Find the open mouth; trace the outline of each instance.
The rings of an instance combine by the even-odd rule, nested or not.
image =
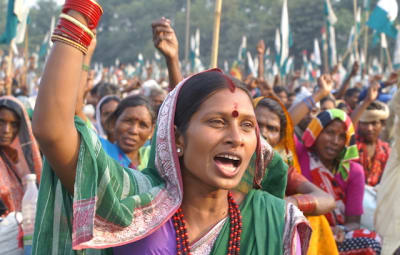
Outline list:
[[[240,156],[229,153],[222,153],[217,155],[213,158],[218,168],[223,175],[227,177],[231,177],[235,175],[238,171],[241,164],[242,160]]]

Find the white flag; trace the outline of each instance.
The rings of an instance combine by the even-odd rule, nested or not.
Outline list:
[[[289,29],[289,21],[287,4],[287,0],[284,0],[283,4],[281,22],[281,41],[280,62],[280,66],[283,66],[285,61],[286,61],[289,56]]]
[[[23,43],[25,37],[27,25],[27,21],[29,14],[30,8],[27,0],[15,0],[14,5],[14,13],[17,17],[19,22],[18,22],[16,34],[15,43],[18,44]]]
[[[338,19],[337,18],[335,14],[331,5],[331,4],[330,0],[326,0],[326,6],[328,13],[328,14],[327,18],[330,24],[331,25],[332,25],[336,24]]]
[[[276,29],[275,38],[275,46],[276,54],[279,55],[280,55],[281,42],[280,33],[279,29]]]
[[[333,26],[329,26],[329,32],[330,36],[329,41],[331,57],[331,65],[334,66],[337,64],[337,56],[336,43],[335,28]]]
[[[393,59],[393,63],[396,70],[397,69],[400,67],[400,33],[398,33],[397,36],[395,50]]]
[[[314,43],[314,63],[319,66],[321,66],[322,62],[321,60],[321,56],[319,44],[318,39],[315,38]]]

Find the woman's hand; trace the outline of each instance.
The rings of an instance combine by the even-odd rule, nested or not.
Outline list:
[[[332,227],[332,231],[334,235],[334,239],[335,237],[336,242],[340,243],[344,241],[345,239],[345,234],[346,234],[344,230],[341,226],[334,226],[336,227]]]
[[[179,46],[178,41],[174,30],[171,26],[170,20],[163,17],[159,20],[152,23],[153,41],[155,47],[167,58],[179,58],[179,50],[178,52]]]
[[[318,83],[319,89],[316,94],[317,94],[317,96],[316,101],[320,101],[323,98],[329,95],[334,86],[334,83],[332,78],[331,75],[327,74],[323,74],[325,75],[320,76],[318,80]]]

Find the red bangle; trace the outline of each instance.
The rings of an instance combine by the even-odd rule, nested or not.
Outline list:
[[[71,9],[79,12],[83,14],[87,18],[89,22],[88,26],[91,30],[92,29],[96,28],[101,17],[103,13],[103,11],[101,7],[98,3],[91,0],[67,0],[62,10],[63,13],[67,13]]]
[[[77,43],[86,48],[88,48],[88,46],[87,42],[82,40],[82,38],[81,38],[77,35],[67,29],[63,27],[58,26],[54,32],[54,34],[61,35],[61,36],[65,36]]]
[[[92,39],[85,30],[66,19],[62,18],[61,18],[59,22],[59,26],[57,27],[61,28],[62,27],[67,29],[75,35],[84,43],[85,47],[87,47],[89,46]]]
[[[299,195],[301,194],[293,196],[296,200],[298,204],[298,207],[302,212],[307,213],[311,213],[315,211],[317,204],[317,202],[314,196],[305,194],[306,195]]]

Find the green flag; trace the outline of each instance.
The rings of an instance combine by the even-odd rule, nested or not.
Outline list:
[[[17,30],[18,22],[18,18],[14,12],[14,10],[15,0],[9,0],[8,5],[7,14],[7,18],[5,30],[1,36],[0,37],[0,44],[10,44],[13,38],[15,38]]]

